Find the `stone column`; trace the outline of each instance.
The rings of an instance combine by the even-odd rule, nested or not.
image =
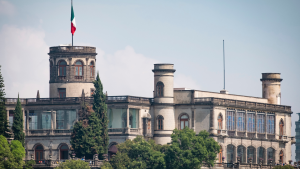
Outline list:
[[[25,125],[25,109],[22,109],[23,119],[23,132],[25,133],[26,126]]]
[[[84,76],[85,74],[85,79],[89,79],[90,72],[89,74],[88,71],[89,73],[88,69],[89,65],[88,67],[89,63],[88,65],[89,58],[86,58],[86,62],[85,66],[86,68],[84,74],[85,72]]]
[[[210,133],[213,134],[214,134],[214,109],[213,107],[211,111],[210,109]]]
[[[51,110],[51,134],[55,133],[54,132],[53,129],[54,131],[54,119],[53,110]]]
[[[53,113],[53,128],[55,131],[56,127],[56,111],[51,110]]]
[[[192,114],[192,122],[191,120],[192,125],[193,126],[191,126],[194,131],[195,131],[195,125],[194,127],[195,123],[194,125],[195,121],[195,109],[193,108],[191,108]]]
[[[278,138],[279,140],[279,135],[278,137],[279,133],[277,135],[277,129],[276,131],[277,124],[278,126],[276,119],[277,121],[276,114],[274,114],[274,132],[276,141]]]
[[[28,135],[29,131],[29,110],[26,110],[26,132]]]
[[[237,136],[237,110],[235,110],[235,136]]]
[[[9,121],[9,110],[7,110],[7,121]]]
[[[265,137],[267,140],[267,113],[265,113]]]
[[[233,163],[236,163],[237,161],[237,148],[238,147],[234,146],[234,152],[233,159]]]
[[[248,111],[246,109],[245,114],[245,137],[247,137],[247,127],[248,129],[247,117]],[[246,160],[247,162],[247,157]],[[247,154],[247,153],[246,152],[246,154]]]
[[[264,165],[268,164],[267,152],[267,148],[266,147],[264,155],[264,159],[263,164],[266,164]]]
[[[127,108],[127,122],[126,127],[129,128],[129,108]]]
[[[138,131],[140,135],[141,133],[142,135],[142,109],[139,109],[139,116],[138,120],[139,124],[138,129],[140,130]]]
[[[247,154],[247,147],[244,148],[245,152],[244,150],[244,155],[245,161],[242,162],[246,163],[248,162],[248,161],[247,157],[248,159]]]
[[[255,133],[254,138],[257,138],[257,111],[255,111]]]

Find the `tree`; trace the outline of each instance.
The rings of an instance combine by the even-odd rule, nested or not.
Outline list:
[[[0,135],[0,168],[9,169],[22,169],[24,164],[23,158],[25,157],[25,150],[21,143],[17,140],[14,140],[10,143],[12,144],[8,144],[7,140],[4,136]]]
[[[108,129],[107,107],[107,106],[105,102],[106,100],[106,96],[103,92],[103,88],[99,75],[99,71],[97,74],[96,80],[92,83],[94,83],[95,90],[93,94],[94,101],[93,104],[93,109],[100,120],[100,122],[102,129],[101,131],[103,140],[103,152],[98,156],[102,156],[102,154],[107,153],[108,149],[109,142]]]
[[[111,166],[114,168],[123,169],[130,168],[144,169],[148,168],[157,169],[161,169],[166,168],[165,162],[164,159],[164,154],[154,148],[158,148],[156,146],[144,140],[141,136],[137,136],[134,140],[126,140],[125,142],[118,145],[118,151],[116,155],[111,160]]]
[[[21,104],[19,98],[19,94],[18,96],[17,105],[16,105],[14,113],[14,119],[12,128],[14,135],[14,140],[19,140],[22,144],[23,148],[25,144],[25,138],[23,122],[23,114]]]
[[[206,131],[201,131],[196,137],[196,133],[192,130],[187,127],[182,130],[175,129],[171,136],[172,140],[170,145],[167,149],[165,153],[165,159],[167,168],[173,169],[200,168],[203,161],[213,166],[215,160],[220,148],[218,144],[213,138],[209,138],[209,133]]]
[[[90,164],[86,162],[81,160],[66,160],[65,162],[58,164],[60,165],[55,168],[56,169],[90,169],[89,165]]]
[[[70,142],[74,151],[75,151],[76,157],[82,158],[81,157],[85,156],[86,159],[92,159],[94,154],[98,154],[101,152],[103,152],[103,148],[102,144],[103,144],[102,138],[100,121],[94,112],[92,112],[88,117],[88,121],[83,120],[76,123],[75,123],[72,134],[71,135],[71,140]]]
[[[1,73],[1,64],[0,66],[0,135],[2,135],[6,137],[6,138],[10,138],[11,136],[9,127],[7,119],[7,113],[5,105],[5,91],[4,86],[5,88],[4,81],[4,80]]]

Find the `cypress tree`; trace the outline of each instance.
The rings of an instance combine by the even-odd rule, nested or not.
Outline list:
[[[96,115],[100,120],[100,122],[102,130],[101,132],[102,134],[104,152],[102,153],[107,153],[108,149],[109,142],[108,131],[108,125],[107,110],[107,106],[105,102],[106,100],[106,96],[103,92],[103,88],[99,75],[99,71],[97,74],[96,80],[92,83],[94,83],[95,90],[93,94],[94,101],[93,104],[93,110],[95,111]]]
[[[23,114],[20,99],[19,101],[19,96],[18,94],[18,98],[16,107],[14,113],[14,119],[12,128],[14,135],[14,140],[19,140],[22,144],[24,148],[25,142],[25,135],[23,129],[24,131],[23,120]]]
[[[5,105],[5,91],[4,86],[5,88],[4,81],[4,80],[2,76],[1,69],[1,64],[0,66],[0,135],[2,135],[7,138],[10,138],[11,134],[10,135],[10,130],[8,124],[7,117],[7,113]]]

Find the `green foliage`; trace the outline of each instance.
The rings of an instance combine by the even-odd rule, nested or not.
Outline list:
[[[135,169],[136,168],[147,169],[145,168],[160,169],[166,168],[164,157],[164,154],[157,150],[161,148],[162,147],[154,145],[153,142],[148,142],[144,140],[141,136],[137,136],[134,140],[127,140],[123,143],[118,145],[118,151],[114,158],[110,161],[113,168],[124,169],[131,168]]]
[[[33,169],[33,165],[35,165],[36,164],[34,160],[29,160],[31,161],[26,161],[24,168],[25,169]]]
[[[71,137],[71,141],[70,142],[75,152],[77,157],[81,158],[81,157],[85,156],[86,159],[93,159],[93,155],[96,154],[103,152],[103,145],[102,147],[103,142],[102,140],[100,120],[99,119],[93,111],[90,116],[88,118],[88,125],[84,126],[82,121],[75,123]]]
[[[201,131],[197,137],[196,134],[193,130],[186,127],[182,130],[175,129],[171,136],[172,140],[170,146],[166,150],[165,155],[165,159],[167,168],[174,169],[198,168],[200,168],[203,161],[213,166],[215,160],[220,148],[217,142],[213,138],[209,138],[209,133],[206,131]]]
[[[25,137],[23,122],[23,114],[21,104],[19,99],[19,95],[18,94],[18,98],[16,107],[14,113],[14,119],[12,128],[14,135],[14,140],[19,140],[22,144],[23,148],[25,144]]]
[[[105,102],[106,100],[106,96],[103,92],[103,88],[99,75],[99,73],[97,73],[97,75],[96,80],[92,83],[94,83],[95,90],[93,94],[94,101],[93,104],[93,109],[100,120],[100,123],[102,127],[101,133],[102,133],[103,142],[102,147],[103,145],[103,150],[99,156],[102,156],[102,154],[107,153],[108,149],[109,142],[108,129],[107,107],[107,106]]]
[[[10,145],[8,143],[5,137],[1,135],[0,136],[0,168],[9,169],[22,169],[24,164],[23,158],[25,157],[25,150],[21,143],[17,140],[13,140]]]
[[[90,169],[89,165],[90,164],[86,162],[81,160],[66,160],[65,162],[58,164],[60,165],[55,168],[56,169]]]
[[[110,163],[106,161],[105,160],[101,166],[101,169],[113,169]]]
[[[6,138],[10,138],[11,134],[10,135],[10,130],[8,124],[7,117],[7,113],[5,105],[5,91],[4,86],[5,88],[4,81],[4,80],[1,73],[1,64],[0,66],[0,135],[2,135],[6,137]]]
[[[286,165],[282,166],[280,165],[275,166],[273,169],[294,169],[294,167],[290,165]]]

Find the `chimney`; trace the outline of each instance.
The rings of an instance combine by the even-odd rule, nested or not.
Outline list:
[[[260,79],[262,82],[262,97],[268,99],[268,103],[271,104],[276,104],[280,105],[281,103],[281,83],[282,79],[280,77],[280,73],[262,73],[262,79]]]

